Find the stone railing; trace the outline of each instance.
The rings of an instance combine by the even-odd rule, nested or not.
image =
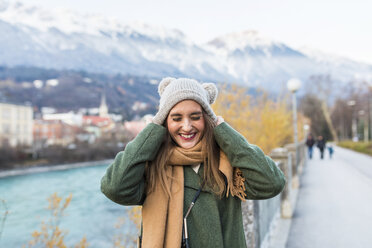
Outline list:
[[[286,178],[287,182],[282,193],[275,197],[267,200],[249,200],[242,203],[243,215],[243,220],[246,237],[247,245],[248,248],[265,248],[270,247],[270,240],[274,230],[280,218],[284,219],[288,219],[292,218],[297,192],[299,185],[299,179],[307,160],[304,141],[296,147],[294,144],[289,144],[282,148],[276,148],[271,152],[270,156],[277,164],[283,172]]]

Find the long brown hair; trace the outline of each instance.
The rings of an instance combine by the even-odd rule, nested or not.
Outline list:
[[[201,142],[203,142],[202,146],[206,151],[206,156],[204,159],[203,185],[205,185],[212,189],[217,196],[222,197],[222,196],[226,189],[225,181],[223,175],[219,170],[220,150],[214,137],[213,129],[216,125],[210,116],[203,111],[203,115],[205,124],[204,133]],[[146,170],[147,192],[150,193],[154,191],[156,183],[159,182],[163,190],[170,196],[170,191],[169,184],[166,182],[169,180],[166,174],[166,166],[168,166],[168,162],[173,148],[177,145],[173,140],[169,132],[168,131],[158,152],[156,157],[153,161],[149,161],[146,166]],[[165,125],[166,127],[166,120]]]

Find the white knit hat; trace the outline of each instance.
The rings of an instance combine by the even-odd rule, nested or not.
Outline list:
[[[199,103],[207,114],[216,122],[217,118],[210,105],[215,102],[218,92],[217,87],[212,83],[200,83],[193,79],[183,78],[176,79],[168,77],[165,78],[159,83],[158,90],[160,96],[160,100],[159,109],[158,113],[154,116],[153,121],[156,124],[162,125],[167,117],[171,109],[178,103],[184,100],[193,100]]]

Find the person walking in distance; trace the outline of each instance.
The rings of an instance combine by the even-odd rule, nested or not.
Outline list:
[[[181,78],[165,78],[159,83],[158,90],[160,97],[159,110],[151,122],[137,136],[134,140],[127,144],[125,150],[118,153],[114,161],[108,168],[101,181],[101,191],[111,200],[122,205],[142,205],[142,226],[139,239],[139,246],[145,248],[176,248],[182,247],[225,248],[241,248],[246,246],[242,217],[241,202],[247,199],[266,199],[279,195],[285,184],[285,177],[273,160],[264,154],[260,148],[249,143],[240,133],[235,130],[220,116],[216,116],[210,105],[215,101],[218,93],[216,85],[209,83],[200,83],[193,79]]]
[[[333,154],[334,152],[333,145],[331,144],[327,146],[329,154],[330,159],[332,159]]]
[[[318,136],[317,142],[317,146],[320,152],[320,158],[323,159],[324,157],[325,142],[323,136]]]
[[[315,142],[313,137],[310,133],[307,137],[306,141],[306,145],[308,148],[308,153],[309,159],[312,159],[313,149],[314,144]]]

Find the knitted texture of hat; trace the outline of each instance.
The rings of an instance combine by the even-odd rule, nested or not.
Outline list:
[[[218,92],[217,87],[212,83],[200,83],[193,79],[183,78],[176,79],[168,77],[163,79],[159,84],[158,90],[160,97],[159,109],[158,113],[154,116],[153,121],[156,124],[162,125],[167,117],[171,109],[178,103],[184,100],[193,100],[200,104],[206,113],[216,122],[217,118],[210,105],[215,102]]]

